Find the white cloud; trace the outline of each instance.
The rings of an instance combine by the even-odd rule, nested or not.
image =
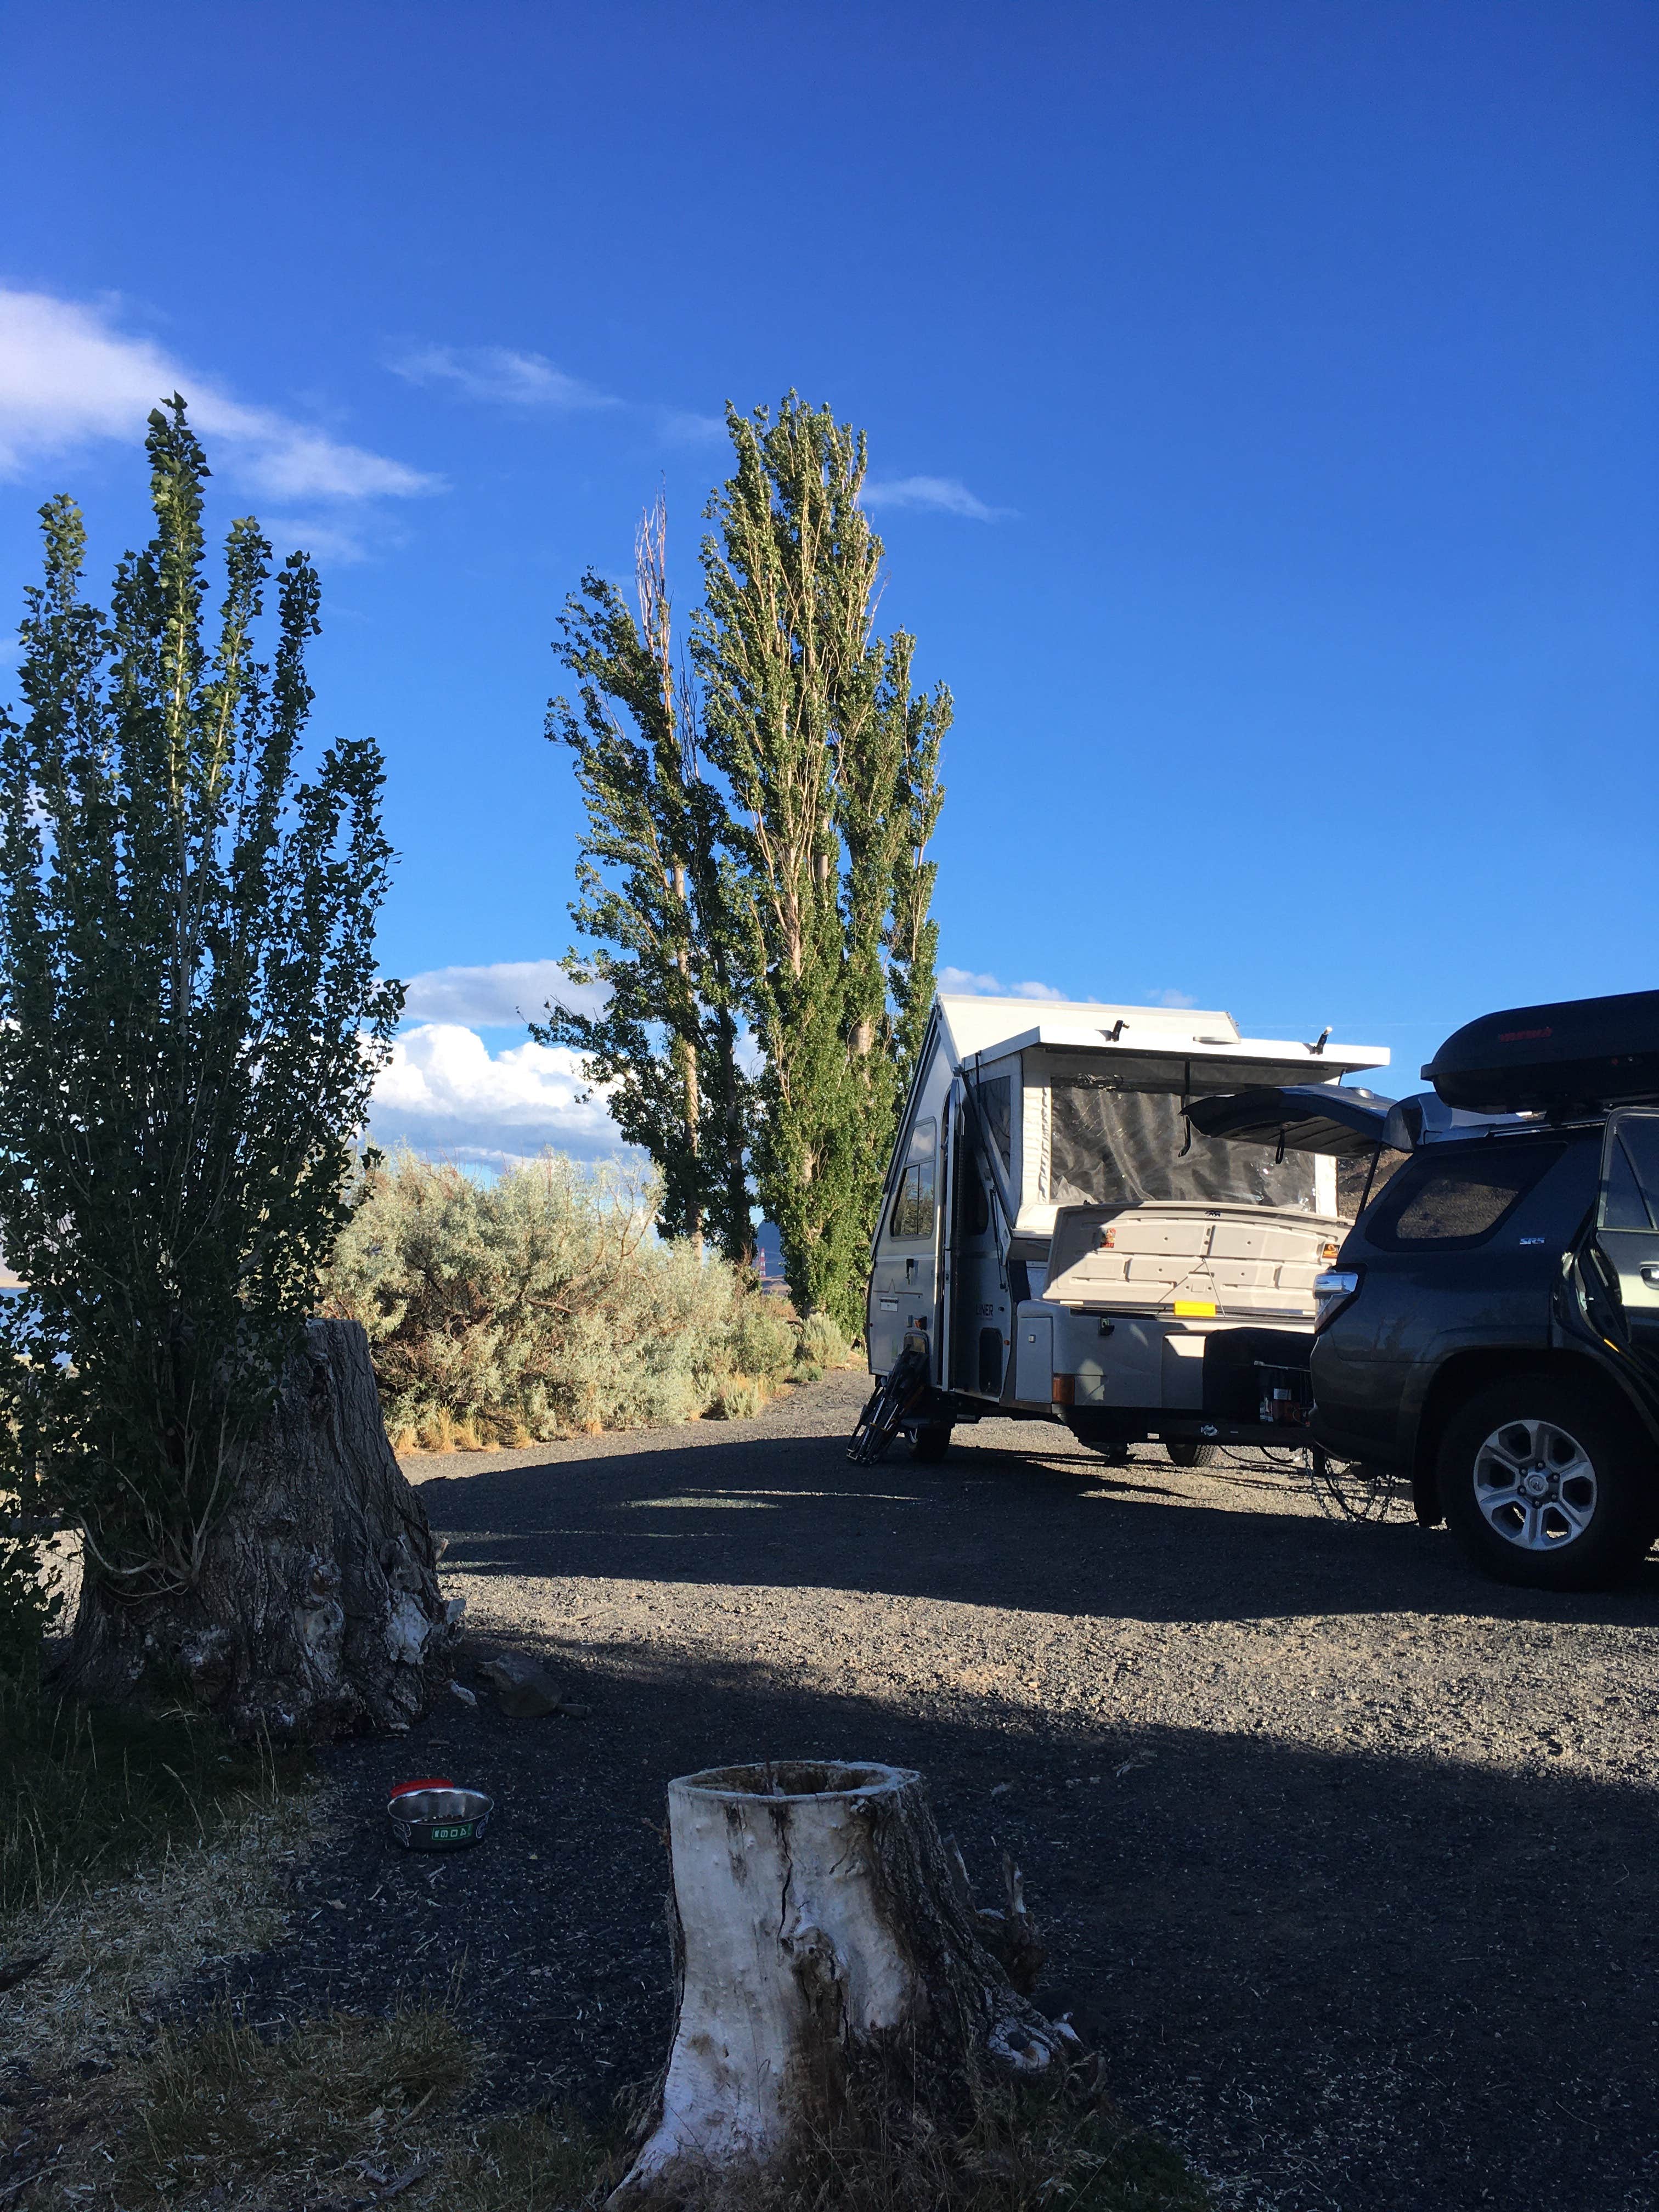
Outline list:
[[[1194,1007],[1198,1003],[1196,998],[1175,988],[1166,988],[1149,993],[1146,1003],[1172,1009],[1182,1009]]]
[[[665,442],[677,445],[696,446],[714,443],[723,440],[727,433],[724,417],[690,410],[663,408],[658,411],[658,431]]]
[[[468,348],[431,345],[407,349],[390,362],[394,373],[416,384],[453,387],[471,399],[501,404],[570,411],[613,407],[620,402],[562,371],[540,354],[495,346]]]
[[[369,558],[370,548],[363,532],[348,524],[311,517],[268,514],[261,518],[261,526],[281,554],[298,548],[319,564],[353,564]]]
[[[586,1097],[577,1053],[529,1042],[492,1055],[475,1031],[454,1024],[433,1022],[396,1039],[391,1060],[376,1079],[370,1115],[370,1135],[383,1148],[405,1142],[420,1152],[499,1165],[552,1147],[582,1158],[611,1157],[627,1150],[600,1097]]]
[[[917,475],[899,479],[867,481],[862,489],[861,503],[870,508],[918,507],[978,520],[990,520],[1011,511],[988,506],[970,491],[959,479]]]
[[[610,996],[604,986],[580,986],[570,981],[559,961],[544,959],[474,966],[453,966],[422,973],[409,980],[405,988],[405,1017],[417,1022],[458,1024],[470,1027],[517,1026],[528,1020],[544,1021],[546,1005],[554,999],[580,1012],[598,1012]]]
[[[1032,980],[1006,986],[994,976],[947,966],[938,972],[937,987],[939,991],[951,994],[1019,998],[1065,1003],[1066,994],[1050,985]]]
[[[281,499],[358,500],[417,495],[440,489],[439,480],[398,462],[343,442],[269,409],[246,405],[170,356],[151,339],[121,333],[106,312],[43,294],[0,289],[0,474],[15,474],[32,459],[58,454],[98,438],[131,440],[141,434],[149,412],[176,390],[185,395],[193,426],[213,445],[215,465],[256,492]]]

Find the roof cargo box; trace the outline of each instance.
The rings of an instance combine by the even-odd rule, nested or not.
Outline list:
[[[1659,990],[1504,1010],[1466,1024],[1447,1039],[1421,1073],[1447,1105],[1477,1113],[1589,1111],[1622,1101],[1659,1097]]]

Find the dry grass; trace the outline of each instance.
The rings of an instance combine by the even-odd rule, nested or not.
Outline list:
[[[720,1384],[718,1393],[708,1410],[711,1417],[733,1420],[756,1418],[764,1408],[774,1393],[766,1378],[738,1373],[726,1377]]]
[[[598,2212],[627,2165],[627,2153],[569,2110],[466,2118],[463,2108],[486,2062],[444,2007],[409,2008],[380,2022],[334,2015],[276,2039],[224,2017],[185,2040],[161,2038],[146,2061],[99,2085],[95,2102],[52,2115],[56,2158],[39,2173],[34,2200],[123,2210],[159,2200],[181,2212],[270,2212],[270,2208],[373,2203],[391,2190],[408,2212]],[[931,2130],[914,2114],[848,2124],[808,2146],[784,2172],[711,2178],[684,2201],[697,2212],[1204,2212],[1210,2200],[1176,2154],[1101,2100],[1008,2110],[963,2138]]]
[[[47,2145],[18,2200],[22,2205],[65,2203],[114,2212],[159,2202],[182,2212],[271,2212],[271,2208],[369,2203],[388,2192],[409,2212],[571,2212],[600,2204],[622,2171],[623,2160],[571,2113],[520,2113],[467,2121],[456,2111],[476,2085],[485,2056],[443,2006],[416,2006],[379,2021],[337,2014],[274,2038],[224,2014],[185,2039],[167,2033],[90,2087],[65,2084],[27,2114],[38,2140]]]
[[[0,2013],[0,2065],[22,2061],[39,2069],[75,2064],[107,2065],[143,2044],[153,1998],[210,1959],[265,1947],[281,1930],[281,1885],[318,1831],[317,1799],[301,1767],[233,1747],[215,1725],[190,1716],[98,1714],[15,1693],[0,1698],[6,1761],[0,1784],[0,1960],[41,1960],[7,1996]]]
[[[915,2112],[866,2113],[811,2143],[781,2172],[709,2179],[694,2198],[698,2212],[1206,2212],[1211,2197],[1174,2150],[1138,2127],[1103,2097],[1011,2100],[963,2136],[939,2130]]]
[[[0,1931],[0,1950],[11,1958],[46,1954],[44,1963],[8,1995],[0,2025],[0,2066],[22,2061],[39,2073],[56,2066],[109,2064],[143,2046],[155,2004],[167,1990],[215,1960],[265,1948],[277,1939],[283,1925],[280,1886],[314,1835],[313,1809],[301,1798],[286,1792],[264,1805],[253,1805],[207,1840],[169,1846],[157,1863],[117,1882],[70,1890],[42,1908],[15,1916]]]
[[[105,2150],[112,2161],[106,2179],[114,2198],[159,2195],[183,2202],[204,2182],[234,2198],[280,2184],[283,2195],[350,2170],[360,2183],[374,2175],[406,2172],[428,2148],[419,2125],[423,2117],[450,2106],[471,2084],[477,2069],[477,2054],[445,2009],[424,2008],[402,2010],[386,2021],[370,2021],[335,2014],[269,2041],[246,2023],[221,2016],[186,2041],[164,2035],[141,2073],[139,2089]]]

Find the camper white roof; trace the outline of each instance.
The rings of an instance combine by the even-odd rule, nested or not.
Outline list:
[[[953,1065],[978,1057],[998,1057],[1039,1046],[1134,1055],[1278,1063],[1306,1069],[1309,1080],[1335,1079],[1345,1073],[1388,1066],[1390,1056],[1388,1048],[1242,1036],[1233,1017],[1224,1012],[941,994],[936,1004],[950,1040]]]

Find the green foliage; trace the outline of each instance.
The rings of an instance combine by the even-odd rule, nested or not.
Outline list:
[[[939,812],[939,744],[951,717],[947,691],[918,701],[909,694],[913,640],[874,636],[873,617],[882,550],[859,502],[866,463],[864,436],[789,395],[774,420],[764,408],[748,419],[727,409],[737,468],[710,506],[717,532],[703,544],[706,605],[698,623],[695,653],[704,686],[706,747],[732,792],[745,924],[746,998],[764,1062],[755,1164],[759,1199],[781,1231],[787,1278],[799,1303],[855,1328],[883,1172],[932,995],[936,933],[927,918],[934,869],[922,856]]]
[[[697,1416],[720,1401],[724,1381],[739,1370],[765,1380],[781,1374],[794,1356],[793,1329],[748,1288],[743,1272],[654,1233],[658,1186],[550,1154],[486,1184],[406,1152],[369,1174],[362,1200],[340,1242],[326,1289],[328,1311],[362,1322],[368,1330],[389,1431],[400,1446],[526,1443],[555,1436],[672,1423]]]
[[[304,649],[319,628],[317,577],[298,553],[278,573],[273,659],[257,658],[271,550],[251,519],[230,526],[217,624],[206,629],[202,454],[179,398],[149,418],[155,538],[118,565],[107,616],[79,596],[86,544],[79,511],[64,497],[43,507],[45,580],[27,594],[20,678],[25,718],[0,714],[0,1243],[29,1288],[5,1313],[13,1455],[21,1470],[45,1469],[56,1497],[87,1526],[89,1571],[137,1594],[189,1586],[208,1530],[229,1502],[238,1449],[265,1411],[345,1213],[349,1146],[401,1006],[401,988],[375,980],[373,930],[392,859],[380,822],[380,755],[370,742],[337,742],[301,785],[295,760],[312,702]]]
[[[607,1103],[623,1135],[650,1155],[663,1181],[662,1222],[665,1233],[700,1239],[706,1230],[728,1260],[746,1262],[754,1246],[748,1170],[754,1087],[738,1060],[741,1019],[740,923],[730,865],[725,800],[702,774],[695,698],[675,667],[665,563],[665,512],[660,501],[643,521],[637,543],[638,624],[608,579],[589,573],[566,606],[557,651],[580,684],[580,715],[562,697],[550,704],[547,734],[569,745],[589,823],[580,848],[574,922],[595,949],[566,956],[574,981],[605,987],[608,1001],[597,1015],[555,1006],[532,1032],[541,1041],[578,1048],[589,1079],[607,1085]]]
[[[56,1624],[64,1606],[59,1578],[46,1547],[55,1522],[43,1512],[38,1472],[32,1465],[0,1474],[0,1698],[12,1687],[31,1687],[37,1682],[43,1639]]]
[[[810,1314],[800,1326],[799,1336],[799,1358],[803,1366],[822,1370],[842,1369],[851,1364],[854,1350],[832,1316],[821,1312]]]
[[[730,1333],[730,1354],[732,1366],[741,1374],[763,1380],[777,1380],[790,1368],[797,1355],[797,1332],[788,1315],[776,1301],[762,1297],[745,1300],[738,1308]]]
[[[594,951],[568,956],[573,975],[610,989],[600,1015],[556,1009],[537,1036],[578,1048],[627,1135],[647,1151],[664,1177],[665,1227],[696,1235],[706,1224],[730,1258],[748,1255],[753,1196],[780,1226],[787,1279],[799,1302],[855,1329],[883,1172],[932,1001],[938,932],[929,916],[936,867],[925,855],[940,811],[939,744],[951,717],[948,692],[912,697],[913,639],[873,634],[882,548],[858,502],[866,463],[863,436],[789,395],[777,414],[727,415],[737,468],[709,508],[718,529],[702,549],[707,603],[693,621],[696,686],[673,665],[661,502],[646,517],[638,544],[639,620],[610,583],[591,573],[567,606],[558,650],[580,683],[580,714],[563,699],[551,703],[548,732],[570,746],[588,815],[572,916]],[[758,1079],[747,1076],[738,1055],[746,1020],[762,1059]]]

